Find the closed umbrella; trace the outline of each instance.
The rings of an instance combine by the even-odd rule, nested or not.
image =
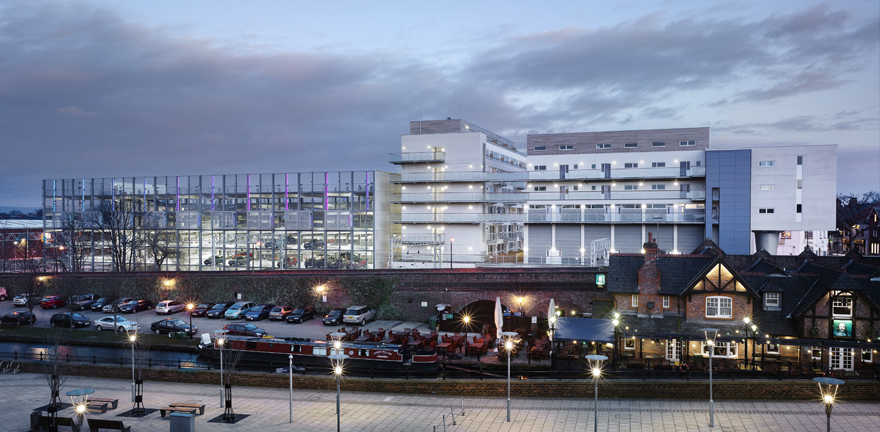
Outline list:
[[[496,335],[497,343],[500,343],[503,324],[503,313],[501,304],[500,297],[496,297],[496,301],[495,308],[494,317],[496,328]]]
[[[554,300],[550,298],[548,309],[548,326],[552,326],[552,321],[556,315],[556,309]],[[553,332],[551,329],[549,338],[550,340],[550,356],[552,362],[553,354]]]

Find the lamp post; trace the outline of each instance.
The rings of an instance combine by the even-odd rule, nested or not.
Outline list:
[[[825,406],[827,421],[827,432],[831,432],[830,425],[830,419],[837,392],[839,386],[845,383],[843,380],[825,377],[818,377],[813,379],[818,383],[819,387],[820,395]]]
[[[189,303],[187,304],[187,308],[189,315],[189,327],[190,325],[189,332],[190,333],[189,338],[191,340],[193,340],[193,336],[192,317],[192,313],[194,308],[194,304],[193,303]]]
[[[134,404],[135,400],[135,354],[136,334],[131,333],[133,334],[129,334],[129,340],[131,348],[131,354],[132,376],[132,384],[131,386],[132,392],[131,400]]]
[[[750,333],[749,332],[751,331],[752,342],[754,343],[754,336],[757,330],[757,325],[753,323],[750,317],[744,317],[742,321],[744,322],[745,326],[746,335],[745,348],[745,357],[746,365],[747,369],[751,369],[750,365],[751,363],[749,357],[748,345]],[[754,346],[753,348],[753,355],[754,353]]]
[[[553,361],[554,357],[553,355],[554,343],[554,339],[555,327],[557,316],[553,315],[549,317],[550,326],[549,331],[550,329],[550,352],[551,366],[551,370],[553,370]]]
[[[511,359],[511,353],[514,346],[513,341],[513,337],[519,335],[515,332],[502,332],[502,336],[504,337],[505,341],[505,348],[507,351],[507,379],[508,383],[507,400],[507,422],[510,422],[510,410],[511,412],[510,403],[510,396],[511,390],[510,375],[511,365],[510,367]]]
[[[292,401],[293,397],[292,378],[292,368],[293,366],[292,362],[293,358],[292,354],[289,354],[289,423],[292,423]]]
[[[586,357],[588,361],[594,383],[594,431],[598,431],[598,381],[601,376],[601,373],[603,362],[607,361],[608,357],[603,355],[590,355]]]
[[[336,375],[337,393],[336,407],[337,421],[337,432],[341,432],[340,396],[341,394],[341,376],[343,372],[343,361],[348,358],[348,355],[340,354],[341,346],[341,339],[346,333],[335,332],[330,334],[333,345],[334,354],[329,356],[335,377]]]
[[[225,335],[229,330],[215,330],[216,338],[220,353],[220,408],[225,408],[225,397],[223,377],[223,349],[225,342]]]
[[[612,322],[614,329],[613,354],[614,370],[619,370],[618,344],[618,340],[620,319],[620,312],[614,312]]]
[[[714,429],[714,411],[713,390],[712,367],[712,359],[714,352],[715,339],[719,330],[714,328],[702,328],[699,330],[705,332],[706,342],[709,347],[709,369],[710,393],[709,397],[710,409],[710,420],[709,427]]]
[[[449,242],[450,248],[450,270],[454,269],[453,268],[453,257],[452,246],[455,239],[454,238],[450,238],[450,244]]]

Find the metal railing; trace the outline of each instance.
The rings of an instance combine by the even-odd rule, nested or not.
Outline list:
[[[468,172],[445,172],[402,173],[399,178],[392,179],[392,181],[406,183],[433,182],[449,182],[528,181],[591,180],[652,180],[694,178],[705,177],[705,166],[687,168],[684,172],[678,167],[646,168],[612,168],[607,175],[602,169],[593,169],[571,170],[564,172],[557,170],[536,170],[505,173]]]
[[[445,162],[445,152],[436,151],[434,152],[411,152],[405,153],[389,154],[389,162],[393,164],[408,163],[418,163],[441,162]]]

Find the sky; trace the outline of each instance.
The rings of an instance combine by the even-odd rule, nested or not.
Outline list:
[[[396,1],[371,2],[213,1],[6,1],[0,5],[0,206],[40,207],[41,179],[137,176],[396,169],[387,162],[414,120],[461,118],[525,145],[527,134],[710,126],[712,148],[824,144],[838,144],[838,193],[880,190],[880,1],[820,1],[500,1],[419,3]]]

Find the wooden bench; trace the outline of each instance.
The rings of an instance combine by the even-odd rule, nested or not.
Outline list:
[[[168,407],[176,407],[191,408],[195,408],[199,410],[198,414],[203,416],[205,408],[205,404],[197,404],[177,403],[173,403],[168,405],[170,406]]]
[[[100,409],[101,413],[106,413],[109,404],[108,402],[89,400],[86,403],[87,408],[90,409]]]
[[[122,421],[112,420],[96,419],[88,418],[87,421],[91,432],[97,432],[101,429],[108,429],[117,430],[125,432],[130,432],[132,426],[125,427]]]
[[[160,409],[160,413],[161,417],[165,417],[166,413],[167,412],[171,413],[169,412],[188,413],[194,415],[198,409],[197,407],[182,407],[168,406]]]
[[[56,425],[61,426],[66,426],[70,427],[75,432],[80,432],[80,425],[75,422],[73,418],[61,417],[56,417],[55,419]],[[40,421],[41,427],[43,431],[49,431],[52,423],[51,417],[47,416],[41,416]]]
[[[88,401],[91,402],[102,402],[110,404],[110,405],[112,409],[116,409],[118,404],[118,399],[93,398],[89,398]]]

